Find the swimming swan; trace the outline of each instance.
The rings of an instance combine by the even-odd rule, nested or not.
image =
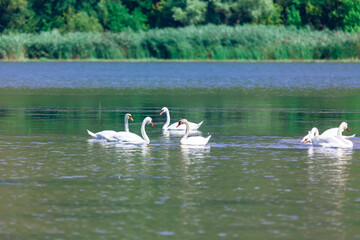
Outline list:
[[[315,136],[311,141],[312,141],[314,146],[330,147],[347,148],[352,148],[353,146],[353,142],[345,138],[342,134],[343,131],[346,130],[349,132],[348,124],[346,122],[342,122],[339,127],[337,133],[337,135],[335,136],[328,134],[323,134],[319,136]]]
[[[206,138],[199,136],[188,137],[188,136],[190,132],[190,127],[189,122],[185,119],[181,119],[178,123],[177,127],[178,127],[184,124],[186,128],[186,131],[183,137],[181,138],[180,143],[182,145],[206,145],[211,137],[211,135]]]
[[[95,133],[91,132],[92,131],[87,130],[88,134],[94,138],[97,139],[104,139],[109,138],[114,135],[118,133],[120,133],[112,130],[106,130]],[[125,125],[125,129],[124,133],[128,133],[129,131],[128,120],[134,121],[130,113],[126,113],[128,114],[125,114],[124,121]]]
[[[160,115],[161,115],[164,113],[166,113],[166,123],[163,125],[162,130],[167,130],[171,131],[176,130],[184,130],[187,128],[183,125],[181,125],[181,126],[177,128],[177,123],[174,123],[170,125],[170,115],[169,111],[167,107],[163,107],[161,110]],[[190,127],[190,130],[196,130],[202,125],[203,121],[199,122],[201,123],[195,124],[197,123],[188,122]]]
[[[120,132],[122,133],[117,133],[114,135],[108,138],[106,138],[107,141],[114,142],[118,142],[136,144],[147,144],[151,141],[150,140],[147,135],[145,129],[145,125],[147,124],[151,124],[152,127],[153,125],[152,118],[148,117],[146,117],[143,121],[141,127],[141,133],[142,137],[141,137],[138,135],[130,132],[126,133]]]
[[[308,133],[307,135],[302,138],[301,142],[307,144],[312,144],[312,140],[310,140],[318,136],[319,136],[319,130],[315,127],[313,127]],[[322,136],[337,136],[338,128],[332,128],[325,131],[320,135]],[[342,136],[346,139],[352,138],[355,137],[355,134],[348,136]]]

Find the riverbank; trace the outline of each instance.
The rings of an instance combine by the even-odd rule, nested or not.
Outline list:
[[[8,63],[17,62],[21,63],[26,62],[75,62],[73,63],[80,62],[102,62],[107,63],[117,62],[132,63],[132,62],[136,63],[157,62],[162,63],[160,62],[169,63],[193,63],[202,62],[207,63],[205,62],[212,63],[237,63],[235,62],[242,63],[296,63],[300,62],[307,63],[360,63],[360,59],[296,59],[264,60],[242,59],[228,59],[224,60],[204,59],[200,60],[194,59],[157,59],[153,58],[151,59],[52,59],[42,58],[40,59],[0,59],[0,63]]]
[[[37,34],[13,34],[0,36],[0,60],[5,61],[70,61],[156,61],[283,61],[333,61],[358,62],[360,54],[360,34],[341,31],[316,31],[309,28],[298,29],[294,27],[254,25],[247,25],[231,27],[223,25],[224,26],[207,25],[207,26],[194,26],[176,29],[157,29],[139,33],[127,32],[122,33],[98,32],[83,33],[77,32],[62,35],[58,31],[44,32]]]
[[[158,59],[154,58],[142,59],[84,59],[53,59],[43,58],[37,59],[32,58],[32,59],[27,58],[25,59],[0,59],[0,63],[6,63],[17,62],[21,63],[26,62],[72,62],[99,62],[110,63],[114,62],[135,63],[157,62],[162,63],[195,63],[199,62],[210,63],[263,63],[296,63],[300,62],[307,63],[360,63],[360,58],[348,59],[264,59],[260,60],[248,59],[225,59],[221,60],[211,59],[200,59],[202,60],[194,59]]]

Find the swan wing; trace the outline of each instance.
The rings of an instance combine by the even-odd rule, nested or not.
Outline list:
[[[178,127],[177,128],[178,123],[177,122],[172,124],[166,129],[172,131],[174,130],[179,131],[184,131],[186,130],[186,126],[184,125],[183,124]],[[202,125],[203,121],[198,124],[190,122],[189,121],[190,130],[196,130]]]
[[[206,138],[199,136],[189,137],[185,139],[180,141],[180,144],[185,145],[206,145],[211,137],[211,135]]]
[[[110,137],[114,135],[115,133],[116,135],[116,131],[110,130],[105,130],[100,132],[94,133],[88,130],[87,129],[88,134],[94,138],[99,139],[105,139]]]
[[[203,123],[203,121],[201,121],[201,122],[197,124],[195,123],[190,123],[190,128],[193,130],[197,130],[199,127],[200,129],[200,127]]]
[[[316,146],[328,147],[345,148],[349,148],[353,147],[353,143],[349,140],[342,140],[337,137],[328,135],[323,136],[321,135],[313,139],[313,144]]]
[[[118,132],[111,138],[114,139],[114,140],[119,142],[134,143],[142,143],[146,141],[143,138],[136,134],[129,132]]]
[[[312,141],[314,146],[331,147],[337,142],[337,138],[333,136],[327,135],[326,136],[320,135],[320,136],[313,138]]]
[[[356,134],[352,134],[354,135],[347,136],[343,136],[344,138],[349,139],[350,138],[354,138]]]
[[[337,136],[338,128],[331,128],[323,132],[320,136]]]
[[[96,134],[87,129],[88,134],[94,138],[97,138]]]
[[[332,128],[330,129],[329,129],[323,132],[320,136],[326,137],[327,136],[333,136],[337,137],[338,128]],[[347,139],[355,137],[355,134],[348,136],[343,135],[344,138]]]
[[[181,125],[178,127],[177,128],[178,123],[176,123],[178,122],[174,123],[168,126],[167,130],[173,130],[180,131],[184,131],[186,130],[186,126],[185,125]]]

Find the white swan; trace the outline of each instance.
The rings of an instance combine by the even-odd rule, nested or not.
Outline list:
[[[302,138],[301,142],[305,144],[312,144],[311,138],[312,139],[317,136],[319,136],[319,132],[317,128],[315,127],[314,127],[310,130],[312,131],[308,131],[308,134]]]
[[[169,111],[167,107],[163,107],[161,110],[160,115],[161,115],[164,113],[166,113],[166,123],[163,125],[162,130],[167,130],[171,131],[176,130],[184,130],[187,128],[183,125],[181,125],[178,129],[177,127],[177,123],[174,123],[170,125],[170,115]],[[203,121],[201,121],[201,122],[197,124],[195,123],[189,122],[190,130],[196,130],[202,125]]]
[[[319,130],[315,127],[313,127],[308,133],[306,136],[305,135],[301,141],[301,142],[307,144],[312,144],[312,140],[310,140],[318,136],[319,136]],[[323,132],[320,136],[337,136],[337,133],[339,128],[332,128]],[[342,136],[347,139],[355,137],[355,134],[348,136]]]
[[[152,118],[148,117],[146,117],[143,121],[141,127],[141,133],[142,137],[139,136],[139,135],[129,132],[126,133],[122,132],[117,133],[114,135],[108,138],[106,136],[106,140],[109,141],[114,142],[114,141],[118,142],[134,144],[147,144],[151,141],[150,140],[147,135],[145,130],[145,126],[146,124],[150,124],[153,126]]]
[[[314,146],[330,147],[347,148],[352,148],[353,146],[353,142],[345,138],[342,134],[343,131],[346,130],[349,132],[348,124],[346,122],[342,122],[339,127],[337,131],[337,135],[335,136],[328,134],[330,133],[319,135],[321,136],[316,136],[310,140],[312,141]]]
[[[181,138],[180,143],[182,145],[206,145],[211,137],[211,135],[210,135],[206,138],[199,136],[188,137],[188,136],[190,132],[190,127],[189,122],[185,119],[181,119],[178,123],[177,127],[178,126],[181,126],[183,123],[186,127],[186,131],[183,137]]]
[[[113,130],[106,130],[95,133],[94,133],[89,130],[87,130],[88,134],[94,138],[97,139],[104,139],[109,138],[114,135],[118,133],[120,133]],[[128,133],[129,131],[128,120],[134,121],[130,113],[126,113],[124,118],[125,128],[125,132]]]

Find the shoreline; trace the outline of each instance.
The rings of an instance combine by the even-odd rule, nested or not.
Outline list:
[[[303,98],[318,96],[316,97],[341,98],[350,98],[359,96],[359,88],[333,87],[315,89],[311,87],[306,87],[302,88],[296,87],[269,87],[250,87],[238,86],[230,88],[224,87],[219,87],[209,88],[203,87],[185,88],[179,87],[175,88],[157,87],[149,88],[145,86],[136,88],[130,87],[100,87],[102,88],[77,87],[73,88],[69,87],[48,87],[36,88],[26,87],[0,87],[0,95],[3,97],[25,95],[29,95],[66,96],[123,96],[146,95],[151,96],[158,95],[169,96],[173,95],[190,96],[200,96],[204,95],[209,96],[227,95],[228,97],[235,96],[237,97],[242,96],[244,97],[249,96],[270,97],[274,96],[281,97],[287,97],[289,96]],[[163,93],[166,88],[167,94]]]
[[[137,63],[135,62],[143,63],[150,62],[148,63],[155,62],[182,62],[187,63],[187,62],[191,63],[202,62],[207,63],[205,62],[213,63],[211,62],[218,63],[360,63],[360,59],[339,59],[335,60],[321,59],[287,59],[277,60],[271,59],[265,60],[237,59],[216,60],[210,59],[28,59],[12,60],[8,60],[0,59],[0,63],[14,63],[37,62],[132,62]]]

